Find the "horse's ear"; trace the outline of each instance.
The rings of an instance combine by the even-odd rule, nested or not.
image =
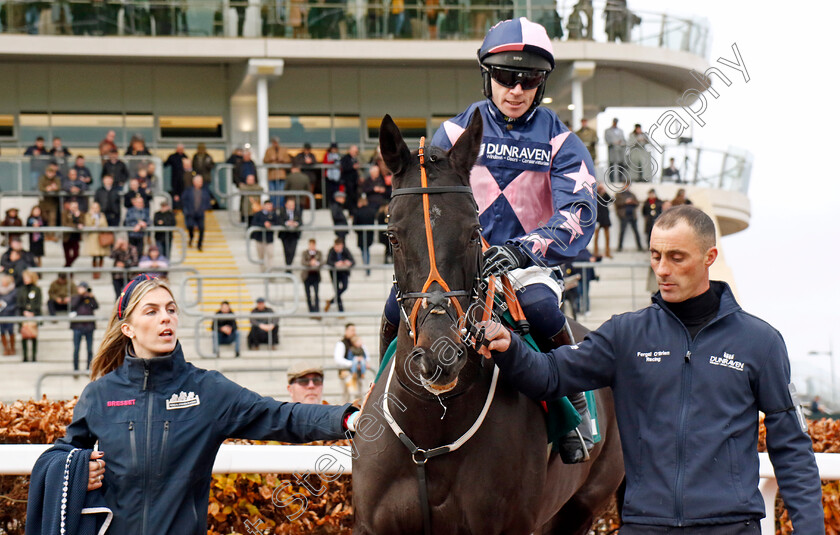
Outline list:
[[[392,119],[390,115],[386,114],[381,122],[379,134],[379,139],[381,154],[386,165],[395,177],[401,174],[408,166],[411,159],[411,153],[404,141],[399,129]]]
[[[479,109],[476,109],[467,128],[460,136],[449,152],[450,165],[463,176],[469,177],[470,172],[478,157],[479,150],[483,136],[483,121]]]

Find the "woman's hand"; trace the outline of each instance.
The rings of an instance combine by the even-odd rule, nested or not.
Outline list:
[[[492,321],[488,321],[478,324],[485,328],[485,336],[488,346],[481,345],[478,350],[480,354],[488,358],[492,358],[491,351],[505,351],[509,348],[511,341],[511,333],[502,324]]]
[[[91,455],[89,465],[89,473],[87,490],[90,491],[101,488],[103,484],[102,481],[105,471],[105,461],[103,460],[104,452],[98,451],[94,451]]]

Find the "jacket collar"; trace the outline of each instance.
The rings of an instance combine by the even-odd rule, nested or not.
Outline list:
[[[187,367],[180,342],[177,342],[176,347],[172,353],[148,359],[144,359],[134,356],[130,344],[127,349],[123,363],[117,373],[133,384],[138,384],[142,390],[146,381],[145,389],[149,389],[169,382],[181,376]]]
[[[730,287],[726,282],[712,280],[709,285],[715,290],[720,292],[720,306],[717,314],[712,322],[719,320],[719,319],[732,313],[741,310],[740,304],[738,304]],[[661,296],[661,292],[657,291],[651,298],[652,302],[665,310],[669,310],[665,305],[664,299]]]
[[[512,119],[506,116],[500,111],[492,100],[488,98],[487,101],[487,108],[490,115],[498,124],[505,128],[509,125],[513,125],[513,127],[520,126],[528,123],[534,116],[539,106],[533,106],[520,117],[516,119]]]

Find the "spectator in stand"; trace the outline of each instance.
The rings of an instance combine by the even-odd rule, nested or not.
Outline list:
[[[29,236],[30,252],[33,257],[36,266],[40,267],[42,259],[44,255],[44,234],[39,232],[30,232]],[[44,219],[41,215],[41,209],[39,205],[33,206],[27,219],[27,227],[37,228],[45,225]]]
[[[344,402],[349,402],[350,398],[350,394],[348,386],[348,380],[350,377],[350,368],[353,363],[346,358],[350,351],[352,340],[356,335],[356,326],[352,323],[346,323],[343,338],[337,342],[334,348],[334,363],[338,368],[338,375],[342,386]]]
[[[669,158],[669,166],[664,169],[662,173],[662,181],[672,181],[678,183],[682,183],[680,172],[676,166],[674,158]]]
[[[45,141],[42,136],[38,136],[34,144],[25,149],[24,156],[30,156],[30,187],[36,187],[38,184],[38,180],[44,173],[50,162],[48,152],[45,146]]]
[[[290,396],[291,402],[307,404],[322,404],[324,372],[322,366],[304,361],[297,361],[290,366],[287,373],[288,383],[287,388]]]
[[[662,201],[658,198],[654,189],[649,189],[647,198],[641,207],[641,210],[645,220],[645,231],[649,242],[651,234],[655,222],[662,213]]]
[[[350,373],[361,379],[366,372],[369,356],[367,351],[362,342],[362,339],[358,336],[354,336],[351,340],[350,347],[346,358],[351,361]]]
[[[23,223],[19,217],[17,208],[10,208],[6,210],[4,219],[0,225],[7,228],[12,227],[22,227]],[[12,237],[20,239],[20,233],[14,233],[4,230],[3,235],[3,246],[9,242]]]
[[[585,118],[581,118],[581,127],[575,133],[580,139],[586,147],[591,157],[593,162],[597,162],[597,158],[596,147],[599,139],[595,130],[588,126],[588,120]]]
[[[266,306],[264,298],[261,297],[256,300],[256,304],[255,308],[251,310],[251,314],[258,314],[258,317],[252,317],[250,321],[251,327],[248,336],[248,349],[258,350],[260,344],[268,344],[271,350],[275,350],[276,346],[279,342],[279,319],[275,316],[270,316],[275,312],[271,308]]]
[[[347,290],[349,282],[350,269],[355,263],[352,254],[345,247],[344,240],[338,237],[334,243],[328,254],[326,263],[330,268],[330,274],[335,293],[335,297],[327,300],[324,311],[327,312],[331,306],[333,302],[336,302],[339,313],[344,311],[343,303],[341,297],[343,293]]]
[[[128,180],[130,176],[128,167],[123,161],[119,159],[118,151],[115,149],[109,152],[107,160],[103,161],[102,170],[103,184],[104,182],[104,178],[107,174],[112,177],[116,188],[120,189]]]
[[[148,209],[144,206],[142,197],[138,193],[132,200],[132,205],[126,212],[125,219],[122,226],[131,227],[131,229],[128,233],[128,240],[130,245],[135,247],[140,252],[144,250],[144,239],[146,234],[145,230],[150,224],[150,219]]]
[[[249,149],[245,149],[242,154],[242,160],[235,165],[234,169],[235,185],[238,185],[243,182],[245,178],[250,174],[257,175],[256,165],[252,158],[252,154]]]
[[[13,276],[3,274],[0,278],[0,318],[5,317],[18,316],[17,297],[18,291]],[[0,334],[2,340],[5,356],[15,355],[17,351],[15,347],[16,343],[14,329],[15,323],[0,322]]]
[[[50,316],[55,316],[57,312],[69,312],[71,299],[70,290],[71,283],[68,280],[68,274],[60,272],[55,280],[51,282],[48,291],[47,307]]]
[[[11,250],[7,252],[7,256],[4,255],[3,269],[3,273],[12,276],[15,280],[15,284],[19,287],[22,283],[22,273],[31,266],[23,259],[21,251],[15,250]]]
[[[340,186],[341,173],[340,164],[341,157],[337,143],[331,143],[322,161],[323,164],[329,166],[325,171],[326,181],[326,185],[325,200],[333,199],[335,192],[339,190]]]
[[[369,204],[367,199],[364,195],[359,198],[353,220],[354,226],[365,226],[374,225],[376,221],[377,212],[376,208]],[[370,264],[370,248],[374,242],[374,231],[367,229],[365,230],[356,230],[357,238],[357,243],[361,251],[362,261],[366,266]],[[366,275],[370,276],[370,271],[368,268]]]
[[[292,162],[294,166],[298,168],[309,177],[310,187],[310,191],[314,193],[320,192],[320,171],[315,167],[318,163],[316,158],[312,151],[312,147],[309,142],[304,143],[302,151],[295,155]],[[329,202],[330,197],[325,197],[324,200],[325,203]],[[327,192],[321,192],[325,194]]]
[[[241,183],[243,177],[239,174],[241,171],[241,163],[243,160],[243,155],[244,149],[241,147],[236,147],[228,158],[224,163],[231,165],[231,180],[235,185]]]
[[[236,358],[240,357],[240,338],[236,319],[232,318],[216,318],[214,322],[213,352],[217,359],[220,355],[220,345],[226,345],[233,344]],[[233,314],[233,312],[228,301],[221,301],[220,308],[216,313],[217,316]]]
[[[386,184],[385,179],[380,168],[373,164],[369,169],[368,174],[368,178],[365,182],[365,186],[361,191],[366,197],[369,205],[373,207],[374,211],[378,212],[381,206],[388,203],[390,199],[390,186]]]
[[[199,175],[203,178],[203,184],[210,184],[215,163],[210,155],[207,151],[205,143],[202,142],[197,144],[197,151],[192,159],[192,172]],[[185,180],[185,187],[189,185]]]
[[[300,226],[302,222],[301,213],[300,209],[296,205],[296,200],[293,196],[285,199],[285,205],[280,215],[281,224],[284,228],[278,232],[279,238],[283,244],[285,261],[286,266],[290,266],[293,264],[299,239],[301,234]]]
[[[152,194],[150,190],[142,185],[140,178],[131,178],[129,181],[129,187],[123,197],[124,198],[123,203],[125,208],[129,208],[133,205],[133,201],[136,196],[140,196],[143,201],[143,206],[147,208],[150,206],[150,202],[152,198]]]
[[[185,148],[183,143],[178,143],[174,152],[168,156],[163,166],[170,169],[170,192],[172,196],[173,202],[178,203],[181,195],[185,188],[184,175],[185,177],[185,161],[188,162],[189,160],[185,153]]]
[[[348,221],[344,212],[344,206],[347,199],[347,194],[343,191],[340,190],[335,192],[330,208],[332,218],[334,226],[344,226],[348,225]],[[344,239],[348,233],[348,230],[337,230],[335,231],[337,238]]]
[[[636,209],[639,205],[638,198],[633,194],[628,185],[624,189],[616,194],[615,210],[620,222],[619,242],[617,251],[621,252],[623,248],[623,244],[625,229],[629,226],[634,233],[638,251],[643,251],[637,225]]]
[[[383,261],[384,264],[393,263],[393,252],[387,230],[379,231],[379,241],[384,247],[385,251]],[[377,223],[387,228],[387,223],[389,212],[389,204],[383,204],[377,213]]]
[[[160,203],[160,207],[159,211],[155,212],[153,216],[153,223],[155,227],[176,227],[176,218],[168,201],[165,200]],[[173,231],[169,230],[161,230],[155,232],[154,237],[155,243],[163,256],[170,259]]]
[[[280,141],[278,137],[271,137],[271,144],[266,151],[263,160],[264,164],[278,165],[291,163],[291,159],[286,148],[280,145]],[[287,185],[285,181],[287,174],[286,168],[272,168],[268,170],[268,186],[269,192],[283,191]],[[277,195],[272,195],[271,199],[274,206],[279,207],[284,204],[283,196]],[[246,181],[248,174],[244,174]]]
[[[71,153],[67,148],[63,146],[61,137],[54,137],[52,141],[52,147],[49,152],[51,158],[50,162],[55,165],[60,169],[61,175],[65,175],[71,166]]]
[[[95,329],[95,321],[73,321],[70,325],[73,332],[73,358],[74,370],[79,371],[79,352],[82,338],[86,340],[87,356],[87,369],[90,369],[90,365],[93,357],[93,333]],[[98,304],[89,285],[85,282],[80,282],[76,289],[76,295],[73,296],[70,307],[72,316],[93,316],[98,308]]]
[[[210,209],[210,194],[208,189],[203,187],[203,180],[201,175],[195,175],[193,179],[192,187],[185,190],[182,196],[182,208],[186,225],[189,235],[189,246],[192,247],[194,238],[194,233],[197,228],[198,234],[197,248],[200,253],[202,251],[205,225],[205,212]]]
[[[147,255],[141,257],[138,266],[143,272],[153,277],[164,279],[168,279],[168,273],[169,261],[167,257],[162,255],[158,247],[154,245],[149,247]]]
[[[37,274],[29,270],[25,270],[22,274],[22,284],[18,285],[17,307],[20,314],[27,317],[41,316],[42,311],[42,293],[37,284],[38,278]],[[33,321],[21,323],[20,329],[22,342],[23,356],[23,362],[28,362],[29,349],[31,348],[32,362],[37,361],[37,323]]]
[[[101,159],[104,160],[108,158],[112,152],[118,152],[118,148],[115,142],[116,138],[116,132],[113,130],[109,130],[106,134],[105,138],[100,142],[99,147],[99,151]]]
[[[627,144],[628,145],[626,162],[630,173],[630,177],[631,181],[636,182],[651,181],[653,164],[649,153],[645,147],[649,142],[647,135],[643,132],[640,124],[635,124],[633,132],[628,135]]]
[[[597,212],[596,219],[597,225],[593,239],[594,249],[594,256],[599,256],[599,244],[598,240],[600,232],[603,230],[605,242],[605,257],[612,258],[610,247],[610,232],[611,222],[609,208],[614,200],[607,190],[603,183],[598,183],[597,188]]]
[[[63,237],[63,246],[65,261],[65,267],[71,267],[79,255],[80,244],[82,237],[80,232],[75,231],[73,232],[64,232]],[[84,228],[84,220],[85,214],[81,211],[77,202],[70,202],[67,209],[62,216],[62,226],[76,229],[80,229]]]
[[[823,404],[819,395],[815,395],[809,407],[811,412],[811,418],[818,419],[826,416],[830,414],[829,409]],[[1,315],[6,315],[4,311]]]
[[[608,157],[609,169],[608,176],[610,181],[614,183],[624,183],[623,172],[626,168],[625,159],[625,149],[626,143],[624,133],[622,129],[618,127],[618,119],[614,118],[612,122],[612,126],[605,131],[605,141],[608,147]]]
[[[104,214],[109,226],[119,226],[121,211],[121,195],[117,187],[114,186],[114,180],[111,175],[107,174],[102,176],[102,185],[96,191],[94,195],[95,202],[99,204],[102,212]]]
[[[90,170],[86,165],[85,158],[83,155],[77,155],[74,166],[70,169],[74,169],[79,179],[85,184],[84,191],[90,190],[92,186],[92,174]]]
[[[267,272],[271,270],[273,259],[273,249],[274,233],[270,227],[280,225],[280,217],[275,213],[273,205],[270,200],[265,200],[262,206],[262,210],[254,214],[251,225],[255,227],[262,227],[267,230],[261,231],[254,231],[251,235],[251,239],[256,241],[257,255],[262,263],[262,271]]]
[[[70,168],[67,172],[66,176],[62,181],[62,191],[69,195],[63,197],[63,204],[72,201],[77,202],[80,208],[83,212],[87,211],[88,203],[87,198],[84,194],[87,190],[87,184],[79,178],[76,168]]]
[[[46,169],[44,175],[39,178],[38,188],[41,193],[40,207],[44,218],[47,222],[48,226],[56,226],[59,221],[59,193],[61,189],[61,183],[58,174],[58,168],[53,164],[49,164]]]
[[[251,174],[246,177],[244,183],[240,183],[238,188],[241,195],[240,202],[240,220],[250,226],[253,215],[262,209],[260,200],[263,190],[262,186],[257,183],[255,175]]]
[[[136,247],[130,245],[126,239],[121,238],[116,240],[110,256],[114,261],[113,268],[130,269],[136,267],[139,262],[139,253]],[[128,278],[126,278],[126,272],[116,271],[112,275],[112,282],[116,298],[118,299],[127,281],[132,279],[132,272],[128,271]]]
[[[667,207],[672,207],[681,205],[686,204],[690,205],[693,203],[686,196],[686,189],[680,188],[677,192],[674,198],[670,201],[670,205]],[[663,210],[666,209],[663,205]]]
[[[93,279],[100,279],[100,272],[95,269],[104,267],[104,257],[110,254],[114,236],[112,232],[87,232],[83,238],[83,254],[92,257]],[[91,205],[91,209],[85,214],[84,221],[84,226],[88,227],[104,229],[108,229],[108,222],[100,207],[99,203],[94,201]],[[111,243],[106,243],[110,240]]]
[[[358,145],[351,145],[347,153],[340,159],[340,171],[341,169],[340,183],[347,195],[347,204],[351,209],[355,209],[358,193],[359,174],[360,164],[358,159],[359,153]]]
[[[151,156],[144,139],[142,135],[138,134],[134,134],[131,139],[128,147],[124,156],[133,157]]]
[[[292,166],[289,173],[286,178],[286,189],[289,191],[299,191],[303,192],[310,191],[310,185],[309,176],[302,172],[300,168],[295,166]],[[305,196],[300,196],[299,206],[303,209],[309,209],[309,198]]]
[[[320,269],[323,261],[322,253],[317,250],[316,239],[309,239],[308,244],[308,248],[302,252],[301,262],[305,269],[301,274],[303,281],[309,313],[315,313],[319,312],[319,298],[318,294],[321,277]]]

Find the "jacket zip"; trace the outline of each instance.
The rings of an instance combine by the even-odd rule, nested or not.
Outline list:
[[[165,469],[166,453],[166,447],[168,438],[170,423],[169,421],[165,421],[162,441],[161,448],[161,459],[159,473],[161,475],[163,475]]]
[[[146,443],[146,462],[149,466],[151,462],[151,439],[152,417],[152,400],[151,392],[147,389],[150,372],[150,365],[148,361],[144,361],[144,371],[143,390],[146,391],[147,417],[146,430],[147,430]],[[142,522],[142,529],[141,533],[145,535],[147,531],[147,523],[149,514],[150,500],[150,488],[149,490],[150,478],[148,472],[150,470],[144,470],[144,506]]]
[[[137,451],[135,435],[134,426],[134,422],[130,420],[129,424],[129,428],[130,442],[132,457],[132,466],[136,471],[137,467]]]

